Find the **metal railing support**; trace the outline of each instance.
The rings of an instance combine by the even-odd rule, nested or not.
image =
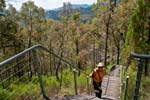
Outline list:
[[[133,100],[138,100],[139,96],[140,83],[141,81],[142,73],[143,67],[142,69],[143,64],[143,60],[146,59],[150,59],[150,55],[144,54],[137,54],[133,52],[131,52],[131,55],[134,59],[135,57],[137,61],[138,59],[138,70],[136,78],[136,82],[134,94]]]
[[[40,65],[39,61],[40,62],[38,57],[37,52],[36,50],[33,50],[33,55],[35,59],[34,65],[37,70],[38,77],[40,85],[41,91],[44,99],[45,97],[46,100],[50,100],[46,95],[45,88],[43,82],[41,72]]]
[[[74,78],[74,82],[75,94],[76,96],[78,94],[77,89],[77,85],[76,72],[77,72],[76,69],[73,69]]]
[[[126,100],[127,94],[128,84],[129,76],[127,76],[126,79],[126,83],[124,95],[124,100]]]
[[[120,89],[120,98],[124,97],[122,95],[123,84],[122,79],[122,66],[120,64],[120,86],[121,84]]]
[[[87,75],[86,79],[87,77],[87,94],[90,94],[89,87],[89,77]]]
[[[139,91],[140,85],[142,74],[142,68],[143,70],[142,65],[142,60],[140,58],[138,65],[138,70],[136,80],[136,84],[134,93],[134,97],[133,100],[138,100],[139,95]]]
[[[107,94],[107,92],[110,79],[110,73],[109,71],[107,82],[105,93],[106,96]]]

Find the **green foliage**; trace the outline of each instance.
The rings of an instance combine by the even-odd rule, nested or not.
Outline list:
[[[130,66],[126,72],[125,71],[125,76],[123,72],[122,74],[122,80],[123,78],[122,83],[123,81],[126,82],[126,76],[129,76],[129,81],[127,91],[127,100],[132,100],[134,95],[135,86],[137,74],[137,69],[138,71],[137,66],[138,66],[137,63],[133,62],[132,62]],[[144,72],[142,75],[140,88],[139,93],[139,100],[147,100],[145,99],[149,97],[149,92],[150,94],[149,90],[150,88],[149,83],[150,85],[150,80],[149,76],[146,76],[145,78]],[[124,98],[124,89],[122,92],[122,98]],[[124,87],[125,89],[125,84]]]
[[[73,20],[78,22],[80,19],[80,17],[79,12],[75,12],[73,15]]]
[[[3,54],[9,56],[14,51],[15,55],[20,49],[16,49],[16,45],[18,46],[23,45],[25,49],[27,45],[28,46],[32,46],[34,44],[40,43],[59,56],[66,57],[70,59],[75,63],[82,66],[77,66],[85,71],[90,74],[92,67],[84,67],[86,66],[90,66],[94,63],[104,59],[105,32],[106,33],[108,19],[108,15],[111,15],[109,24],[108,29],[109,31],[108,56],[110,56],[110,61],[111,63],[111,58],[116,57],[117,53],[114,42],[116,41],[116,47],[120,47],[120,52],[122,49],[122,34],[124,39],[126,36],[125,47],[123,50],[122,59],[127,60],[126,58],[130,55],[131,50],[141,53],[146,53],[150,51],[150,45],[148,39],[149,39],[150,19],[149,21],[150,13],[149,9],[150,5],[148,0],[138,0],[138,6],[136,6],[131,16],[129,25],[127,35],[126,34],[128,23],[128,19],[130,14],[131,2],[118,4],[116,8],[110,7],[114,4],[108,0],[98,0],[97,4],[93,5],[93,9],[97,11],[97,15],[93,19],[91,24],[90,20],[88,23],[81,23],[82,18],[83,16],[85,20],[88,15],[84,16],[81,15],[82,11],[73,13],[70,4],[68,10],[69,11],[64,11],[63,22],[56,21],[49,19],[45,20],[45,16],[44,9],[37,6],[31,1],[24,3],[23,4],[20,12],[17,12],[14,7],[10,6],[7,11],[8,17],[0,17],[0,45],[1,49],[0,56],[0,60],[3,60],[4,58]],[[49,76],[49,63],[51,67],[51,74],[55,73],[55,66],[59,62],[51,56],[43,55],[46,53],[42,53],[42,55],[39,55],[42,66],[42,73],[47,74],[42,76],[44,84],[46,88],[48,95],[53,96],[57,94],[74,94],[74,80],[73,73],[71,69],[65,69],[63,65],[61,65],[61,70],[59,74],[60,79],[62,75],[62,80],[56,80],[56,76]],[[9,86],[9,89],[1,89],[0,94],[4,95],[1,99],[6,95],[7,97],[11,92],[16,91],[17,93],[10,98],[15,98],[18,96],[20,99],[27,96],[31,97],[36,95],[37,97],[41,97],[39,82],[37,76],[33,76],[31,82],[27,81],[29,78],[25,78],[21,81],[17,81],[16,83]],[[135,85],[136,69],[135,65],[131,65],[128,74],[130,75],[130,79],[129,84],[130,84],[129,89],[128,99],[130,100],[133,95],[134,85]],[[81,72],[80,76],[77,76],[77,83],[79,92],[86,92],[86,86],[87,76]],[[145,87],[148,83],[146,81],[142,83],[143,91],[147,91]],[[109,65],[106,72],[108,72],[112,65]],[[94,16],[90,12],[89,16]],[[142,94],[143,98],[146,94]],[[22,92],[22,95],[18,94]],[[113,49],[111,52],[111,47]],[[113,32],[114,38],[112,35]],[[131,0],[125,1],[127,2]]]
[[[5,4],[5,0],[0,0],[0,12],[4,10]]]
[[[64,70],[62,78],[63,77],[62,81],[63,79],[63,84],[65,85],[69,84],[68,85],[73,83],[73,72],[69,69],[65,70]]]
[[[0,90],[0,99],[3,100],[7,98],[7,100],[17,99],[21,99],[23,96],[24,98],[30,96],[28,95],[33,95],[33,96],[38,93],[36,92],[40,90],[40,88],[39,84],[34,84],[34,82],[30,81],[32,82],[26,81],[28,80],[24,81],[17,81],[17,78],[16,80],[13,80],[16,81],[15,84],[11,84],[6,87],[5,85],[6,89],[1,87]],[[13,83],[14,82],[12,81],[9,83]],[[34,81],[34,78],[33,79]]]
[[[55,76],[47,77],[49,76],[42,76],[44,83],[44,84],[48,91],[49,88],[50,90],[55,88],[55,89],[59,88],[59,81],[57,81]]]
[[[39,81],[37,76],[33,76],[31,82],[30,80],[29,82],[27,77],[25,77],[20,81],[19,82],[17,78],[14,78],[14,80],[12,80],[8,83],[14,83],[12,84],[7,84],[6,89],[1,87],[0,90],[0,99],[6,99],[7,96],[8,98],[7,100],[17,99],[28,98],[35,99],[41,97],[41,92]],[[62,75],[62,81],[61,86],[60,88],[60,83],[61,81],[57,81],[56,78],[56,76],[52,76],[42,75],[42,78],[46,92],[49,96],[61,95],[68,94],[74,94],[74,79],[72,70],[68,69],[64,69]],[[80,92],[86,92],[87,87],[86,85],[87,79],[85,75],[81,73],[80,77],[76,72],[77,81],[77,85],[79,93]],[[89,68],[87,71],[88,72],[90,72]]]
[[[132,70],[134,69],[127,69],[129,70],[128,75],[129,73],[129,81],[128,85],[129,83],[128,87],[127,96],[127,100],[132,100],[134,93],[135,85],[137,72],[135,71]],[[134,67],[136,67],[135,65]]]
[[[142,77],[142,81],[140,91],[140,99],[138,100],[146,100],[149,96],[149,95],[150,91],[149,93],[150,85],[149,87],[150,82],[150,78],[148,77]],[[144,91],[144,92],[143,93],[143,91]]]
[[[5,98],[9,96],[10,93],[11,95],[11,92],[9,90],[5,89],[4,90],[1,86],[0,88],[0,100],[4,100]],[[8,99],[6,100],[10,100],[12,99]]]
[[[128,58],[129,59],[130,52],[133,51],[137,53],[140,53],[145,54],[149,53],[150,49],[150,45],[149,40],[150,39],[149,35],[150,21],[149,19],[150,15],[150,10],[149,12],[150,6],[150,2],[147,0],[138,0],[137,6],[136,6],[131,15],[129,24],[128,31],[126,37],[125,47],[124,47],[122,55],[123,61],[127,62]],[[128,69],[128,73],[130,77],[129,82],[128,93],[127,100],[131,100],[132,99],[134,95],[134,91],[136,79],[137,69],[137,63],[136,65],[135,62],[131,64],[130,65]],[[144,98],[148,92],[142,87],[140,89],[140,100],[145,100],[145,98]],[[142,85],[148,82],[147,80],[143,81],[143,78],[141,82]]]
[[[148,42],[149,27],[150,20],[148,20],[149,17],[147,16],[150,16],[149,7],[150,9],[150,3],[149,3],[144,0],[139,0],[138,3],[138,5],[133,12],[131,16],[131,18],[129,28],[126,39],[126,48],[129,49],[127,52],[130,52],[130,50],[133,50],[138,53],[147,53],[150,49],[150,44]]]

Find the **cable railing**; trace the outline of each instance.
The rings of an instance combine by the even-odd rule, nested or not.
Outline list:
[[[57,93],[62,87],[62,86],[70,88],[71,92],[73,89],[76,96],[83,89],[83,87],[78,85],[79,81],[81,81],[80,77],[78,77],[77,72],[80,71],[84,76],[87,83],[86,85],[87,90],[83,90],[86,91],[89,95],[89,78],[87,73],[75,67],[75,65],[71,60],[67,60],[57,55],[50,50],[38,44],[31,47],[7,59],[0,63],[0,90],[4,91],[5,94],[2,96],[0,96],[0,99],[5,100],[13,100],[11,99],[20,100],[25,100],[42,99],[41,96],[47,100],[52,100],[51,95],[56,92]],[[51,69],[53,69],[51,65],[52,62],[56,61],[55,62],[61,61],[61,66],[59,76],[62,79],[58,80],[56,79],[56,75],[51,74]],[[65,75],[66,73],[70,75],[69,83],[61,82],[65,80]],[[49,55],[53,55],[53,61],[45,60],[48,62],[44,62],[44,59],[48,59],[46,58],[51,56]],[[63,67],[65,70],[65,67],[70,69],[69,70],[68,72],[63,70]],[[61,94],[71,94],[67,92],[62,90],[64,93]],[[52,83],[55,85],[57,85],[56,87],[49,85]],[[44,52],[44,56],[46,53],[46,56],[41,57],[43,52]],[[68,84],[72,81],[74,85]],[[58,81],[59,82],[54,83],[54,81]],[[48,73],[44,72],[49,72],[49,75]],[[82,88],[82,89],[78,90],[80,88]],[[43,64],[47,63],[46,64],[46,65]],[[59,83],[59,87],[57,87],[58,86]],[[48,80],[45,79],[47,78]],[[55,87],[56,89],[53,88]],[[55,80],[54,79],[55,76]]]
[[[36,96],[41,94],[39,93],[35,93],[35,96],[33,95],[27,94],[26,91],[30,91],[32,85],[27,86],[24,84],[22,83],[28,80],[27,84],[28,83],[30,83],[31,79],[30,79],[31,77],[37,79],[37,75],[38,77],[39,83],[41,91],[41,93],[46,100],[50,100],[50,99],[46,93],[45,86],[43,85],[45,85],[42,78],[42,73],[41,62],[39,58],[39,51],[43,51],[47,52],[47,53],[52,55],[58,59],[61,59],[61,61],[68,65],[72,68],[73,68],[73,64],[66,60],[60,57],[46,48],[40,45],[35,45],[31,47],[27,49],[26,49],[18,54],[7,59],[0,63],[0,88],[7,91],[9,90],[10,93],[6,93],[9,94],[5,97],[0,97],[2,99],[7,100],[12,99],[15,94],[20,96],[16,96],[19,98],[27,99],[33,99],[32,97],[36,97]],[[18,86],[16,85],[11,85],[14,84],[21,84],[25,86],[26,87],[24,91],[23,92],[25,93],[19,93],[20,90],[16,91],[11,90],[13,86]],[[30,52],[30,57],[28,57],[29,55]],[[27,95],[29,96],[25,96],[25,94]]]

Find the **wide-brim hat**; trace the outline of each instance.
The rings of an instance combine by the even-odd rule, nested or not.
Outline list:
[[[98,67],[104,67],[104,64],[101,62],[96,65]]]

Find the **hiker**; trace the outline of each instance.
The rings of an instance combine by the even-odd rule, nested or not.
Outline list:
[[[97,64],[96,67],[96,69],[95,67],[91,73],[90,74],[91,79],[92,77],[93,82],[94,90],[96,97],[101,98],[102,92],[102,88],[101,87],[102,81],[104,74],[104,67],[103,62],[102,64],[101,62]]]

